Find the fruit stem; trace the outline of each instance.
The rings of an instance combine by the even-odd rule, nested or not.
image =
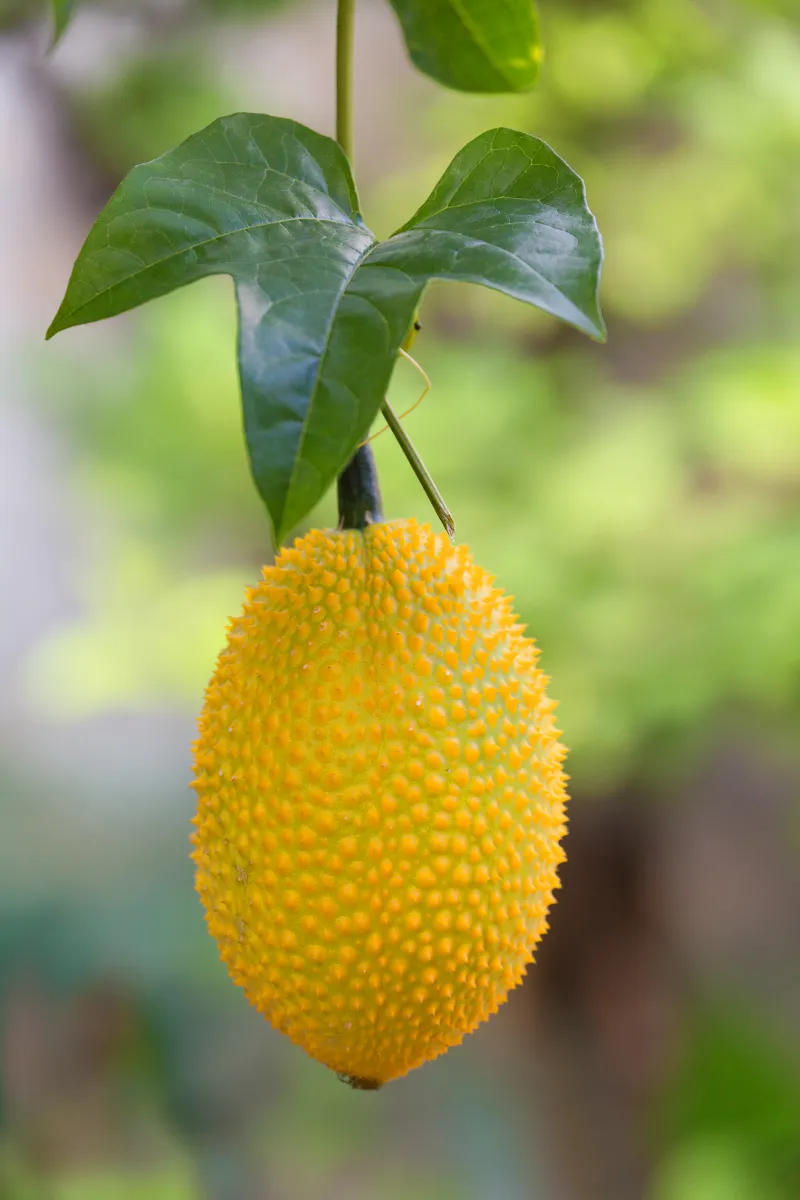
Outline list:
[[[362,444],[338,479],[339,528],[363,530],[366,526],[383,520],[382,504],[377,469],[371,447]]]
[[[362,529],[370,523],[380,522],[383,518],[378,476],[373,453],[369,446],[363,444],[356,451],[352,459],[339,477],[338,486],[339,527],[343,529]],[[336,137],[352,166],[354,138],[353,129],[353,71],[355,16],[355,0],[338,0],[336,36]]]

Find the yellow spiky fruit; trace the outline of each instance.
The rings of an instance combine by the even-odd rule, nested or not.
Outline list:
[[[340,532],[313,531],[282,553],[247,596],[242,615],[233,622],[206,695],[194,761],[198,808],[193,837],[196,881],[211,932],[233,979],[271,1022],[316,1058],[359,1086],[377,1086],[446,1051],[491,1014],[520,980],[546,927],[565,832],[563,755],[534,644],[515,621],[510,601],[468,554],[411,519]]]

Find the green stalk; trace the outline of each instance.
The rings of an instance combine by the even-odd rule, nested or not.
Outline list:
[[[374,455],[369,444],[363,444],[356,451],[350,462],[339,477],[337,489],[340,528],[363,530],[368,524],[383,521],[382,502]],[[338,0],[336,39],[336,138],[352,165],[354,157],[353,83],[354,63],[355,0]],[[454,538],[455,524],[439,490],[389,403],[386,399],[381,410],[388,424],[433,506],[450,538]],[[412,339],[417,326],[416,321],[408,339]]]
[[[354,159],[353,110],[354,41],[355,23],[355,0],[338,0],[336,39],[336,138],[350,161],[352,167]]]
[[[358,448],[350,462],[338,478],[338,490],[339,528],[363,530],[368,524],[383,521],[382,504],[376,465],[371,447],[365,444]],[[355,0],[338,0],[336,40],[336,137],[352,166],[354,141],[353,126],[353,96],[355,9]]]
[[[395,437],[436,512],[450,539],[454,541],[455,531],[455,523],[442,495],[416,449],[403,428],[399,419],[388,401],[384,400],[382,412],[391,431]]]

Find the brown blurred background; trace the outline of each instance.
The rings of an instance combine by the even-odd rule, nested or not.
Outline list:
[[[792,0],[542,0],[547,59],[539,88],[522,98],[473,98],[437,89],[409,68],[389,5],[360,0],[358,36],[358,173],[367,221],[383,236],[412,212],[463,141],[503,123],[544,136],[583,175],[606,242],[607,347],[596,346],[540,314],[477,288],[434,287],[416,349],[434,388],[408,425],[477,557],[516,596],[560,701],[574,792],[562,892],[536,966],[499,1015],[450,1055],[373,1095],[352,1093],[272,1031],[229,983],[204,928],[188,865],[189,761],[195,715],[229,615],[269,554],[267,522],[247,474],[235,380],[233,300],[228,280],[209,281],[113,322],[41,341],[89,224],[124,172],[223,113],[243,108],[294,116],[327,133],[332,130],[333,0],[87,0],[61,47],[48,58],[45,12],[30,0],[0,0],[0,461],[2,602],[0,728],[0,1197],[5,1200],[793,1200],[800,1196],[800,741],[800,11]],[[376,442],[388,513],[430,517],[424,497],[389,437]],[[419,381],[404,363],[393,385],[398,405],[414,399]]]

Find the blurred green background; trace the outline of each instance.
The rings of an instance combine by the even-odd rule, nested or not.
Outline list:
[[[270,556],[267,522],[248,477],[238,411],[230,282],[214,279],[116,321],[41,342],[87,228],[123,172],[225,112],[246,108],[293,116],[331,133],[334,0],[88,0],[62,45],[48,58],[45,13],[31,0],[0,0],[0,494],[4,519],[0,531],[0,805],[0,1198],[12,1200],[797,1200],[800,1195],[800,741],[800,10],[792,0],[542,0],[547,64],[532,95],[489,99],[442,92],[409,68],[389,5],[360,0],[358,36],[358,171],[367,222],[384,235],[413,211],[462,142],[486,128],[505,123],[543,136],[584,176],[608,249],[603,293],[610,341],[599,347],[542,315],[477,288],[432,288],[415,350],[434,387],[407,425],[457,516],[459,535],[510,592],[541,646],[570,752],[573,800],[562,891],[536,965],[501,1013],[456,1051],[374,1095],[352,1093],[273,1032],[226,979],[192,891],[188,849],[190,744],[205,682],[243,588]],[[388,514],[431,515],[390,436],[376,441]],[[416,397],[420,379],[402,363],[392,388],[398,406]]]

